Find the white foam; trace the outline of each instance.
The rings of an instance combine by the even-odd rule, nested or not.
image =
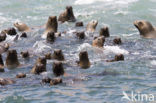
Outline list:
[[[152,61],[151,62],[152,65],[156,65],[156,60],[154,60]]]
[[[129,52],[127,50],[123,49],[119,48],[121,47],[115,46],[106,46],[104,47],[105,51],[106,52],[110,53],[111,52],[117,54],[129,54]]]
[[[92,48],[92,46],[91,45],[87,43],[84,43],[78,47],[78,51],[84,50],[88,48]]]
[[[8,19],[4,17],[0,16],[0,23],[3,23],[8,21]]]
[[[115,3],[115,5],[118,4],[127,4],[132,3],[137,1],[139,0],[76,0],[75,3],[75,5],[80,5],[91,4],[97,2],[101,1],[100,2],[110,3],[114,5]]]
[[[45,45],[43,41],[36,41],[33,46],[33,47],[35,51],[33,52],[40,53],[47,50],[47,49],[51,49],[51,47],[46,45],[46,43]]]

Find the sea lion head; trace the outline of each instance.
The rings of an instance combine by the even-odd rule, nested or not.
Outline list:
[[[21,52],[21,56],[24,58],[29,58],[29,52],[27,51],[23,51],[25,52]]]
[[[113,41],[114,44],[122,44],[121,38],[115,38]]]
[[[25,32],[23,32],[20,37],[27,38],[27,33]]]
[[[0,78],[0,85],[9,85],[15,83],[15,81],[14,81],[9,78]]]
[[[16,35],[17,33],[15,28],[9,28],[7,29],[2,31],[3,34],[5,34],[5,33],[9,35]]]
[[[4,62],[3,61],[1,53],[0,56],[0,65],[3,66],[4,66]]]
[[[48,20],[46,24],[46,30],[47,32],[52,31],[53,32],[57,32],[58,25],[57,18],[56,16],[49,16]]]
[[[59,76],[64,75],[64,70],[62,62],[54,62],[53,65],[53,72],[55,76]]]
[[[123,61],[124,59],[124,55],[122,54],[117,54],[119,55],[115,55],[115,61]]]
[[[101,37],[95,37],[92,43],[92,46],[99,47],[103,47],[104,46],[105,38],[104,36],[99,36]]]
[[[94,32],[98,23],[98,21],[97,20],[94,20],[90,21],[87,25],[87,31]]]
[[[0,33],[0,42],[5,41],[7,36],[6,35],[5,33]]]
[[[75,26],[78,27],[79,27],[83,26],[83,22],[76,22]]]
[[[25,78],[26,76],[26,74],[24,73],[18,73],[16,76],[16,78]]]
[[[145,35],[151,32],[154,31],[154,28],[150,22],[143,20],[138,20],[134,22],[134,26],[137,28],[140,33],[140,35],[145,36],[147,36]]]
[[[8,68],[17,68],[15,67],[19,66],[20,62],[19,64],[17,53],[16,50],[12,49],[14,50],[8,50],[6,61],[6,64]]]
[[[61,49],[55,49],[53,55],[53,59],[56,59],[61,61],[64,60],[64,56]]]
[[[56,37],[55,38],[55,33],[52,31],[51,31],[47,33],[46,41],[52,43],[54,42]]]
[[[45,56],[46,59],[51,59],[51,53],[49,52],[50,53],[46,53]]]
[[[46,65],[47,61],[45,57],[39,57],[36,62],[36,63]]]
[[[85,32],[83,31],[81,32],[76,32],[76,36],[80,39],[84,39],[85,37]]]
[[[53,86],[51,85],[56,85],[62,83],[62,78],[53,78],[52,80],[51,78],[50,85]]]
[[[109,37],[110,36],[109,32],[109,28],[106,26],[100,29],[100,36]]]
[[[38,63],[36,64],[35,65],[35,66],[32,70],[31,72],[34,74],[39,74],[46,71],[46,66],[44,64]]]
[[[16,22],[15,24],[14,22],[14,26],[18,29],[18,31],[22,32],[23,31],[29,31],[31,29],[24,23],[20,22]]]
[[[85,69],[90,67],[90,61],[89,60],[87,51],[81,51],[79,54],[79,63],[80,67]]]
[[[68,21],[74,21],[72,22],[76,21],[73,11],[73,10],[72,6],[66,6],[67,16],[68,17]]]

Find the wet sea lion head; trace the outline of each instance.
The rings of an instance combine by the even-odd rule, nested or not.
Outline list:
[[[47,33],[47,36],[46,41],[52,43],[54,42],[56,37],[55,38],[55,33],[52,31],[51,31]]]
[[[124,55],[122,54],[117,54],[119,55],[115,55],[115,61],[123,61],[124,59]]]
[[[106,26],[100,29],[100,36],[109,37],[110,36],[109,32],[109,28]]]
[[[53,68],[52,69],[55,76],[59,76],[64,75],[64,70],[62,62],[54,62],[53,64]]]
[[[48,20],[46,24],[46,31],[48,31],[57,32],[58,25],[57,21],[57,17],[55,16],[49,16]]]
[[[104,46],[105,38],[104,36],[99,36],[101,37],[95,37],[92,43],[92,46],[99,47],[103,47]]]
[[[55,49],[53,54],[53,58],[61,61],[64,60],[64,56],[61,49]]]
[[[145,36],[147,36],[145,35],[151,32],[154,31],[154,28],[150,22],[143,20],[138,20],[134,22],[134,26],[137,28],[140,33],[140,35]]]
[[[87,25],[87,31],[94,32],[98,23],[98,21],[97,20],[94,20],[90,21]]]
[[[86,69],[90,67],[90,62],[88,56],[88,52],[86,51],[81,51],[79,54],[79,63],[80,67]]]

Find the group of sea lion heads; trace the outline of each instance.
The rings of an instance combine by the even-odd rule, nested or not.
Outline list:
[[[65,59],[61,49],[56,49],[53,54],[49,53],[45,54],[45,56],[44,57],[40,57],[37,59],[35,64],[31,71],[31,73],[35,74],[39,74],[46,71],[46,64],[48,59],[55,59],[59,61],[53,62],[53,68],[52,66],[53,74],[57,77],[55,78],[45,78],[41,81],[44,83],[48,83],[51,85],[55,85],[61,83],[62,83],[62,79],[58,76],[64,75],[65,73],[64,68],[62,63]],[[8,34],[9,35],[16,35],[17,33],[15,28],[10,28],[1,31],[0,36],[0,72],[4,72],[4,68],[6,67],[9,69],[13,69],[18,67],[21,65],[18,59],[17,53],[15,49],[9,50],[9,44],[4,42],[6,39]],[[43,35],[46,39],[46,41],[51,43],[55,42],[56,37],[61,36],[61,34],[58,30],[58,21],[61,22],[61,23],[68,22],[75,22],[76,20],[72,8],[72,6],[67,6],[65,10],[59,16],[57,21],[57,16],[49,16],[47,23],[44,25],[45,31]],[[138,20],[134,22],[135,27],[137,28],[141,36],[145,38],[156,38],[156,30],[152,25],[150,22],[142,20]],[[104,44],[106,38],[110,36],[108,27],[102,27],[99,32],[99,36],[94,38],[92,42],[92,46],[100,48],[103,48]],[[81,51],[79,54],[79,61],[77,61],[77,63],[80,67],[85,69],[89,68],[91,64],[88,55],[87,51]],[[21,34],[20,37],[23,38],[27,38],[27,32],[30,32],[34,29],[24,24],[26,23],[17,22],[13,24]],[[90,32],[94,32],[99,21],[95,20],[91,20],[88,24],[87,23],[86,30]],[[15,81],[9,78],[0,78],[0,85],[6,85],[15,83]],[[120,61],[124,60],[124,56],[123,54],[119,54],[115,56],[113,60],[108,60],[105,62],[109,62]],[[85,38],[85,32],[77,32],[75,33],[78,39],[83,39]],[[122,43],[121,38],[114,38],[113,43],[118,45]],[[24,58],[29,58],[29,52],[27,51],[23,51],[25,52],[21,52],[21,56]],[[16,78],[23,78],[27,77],[25,73],[20,73],[16,75]],[[84,27],[83,22],[76,22],[75,26],[78,27]],[[5,62],[6,63],[3,63],[2,54],[4,53],[7,52],[7,56]],[[18,36],[15,38],[18,39]]]

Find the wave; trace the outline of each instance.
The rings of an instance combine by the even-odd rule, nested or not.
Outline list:
[[[91,4],[97,2],[102,2],[109,3],[114,2],[111,4],[127,4],[132,3],[137,1],[139,0],[76,0],[74,4],[76,5],[80,5]]]

